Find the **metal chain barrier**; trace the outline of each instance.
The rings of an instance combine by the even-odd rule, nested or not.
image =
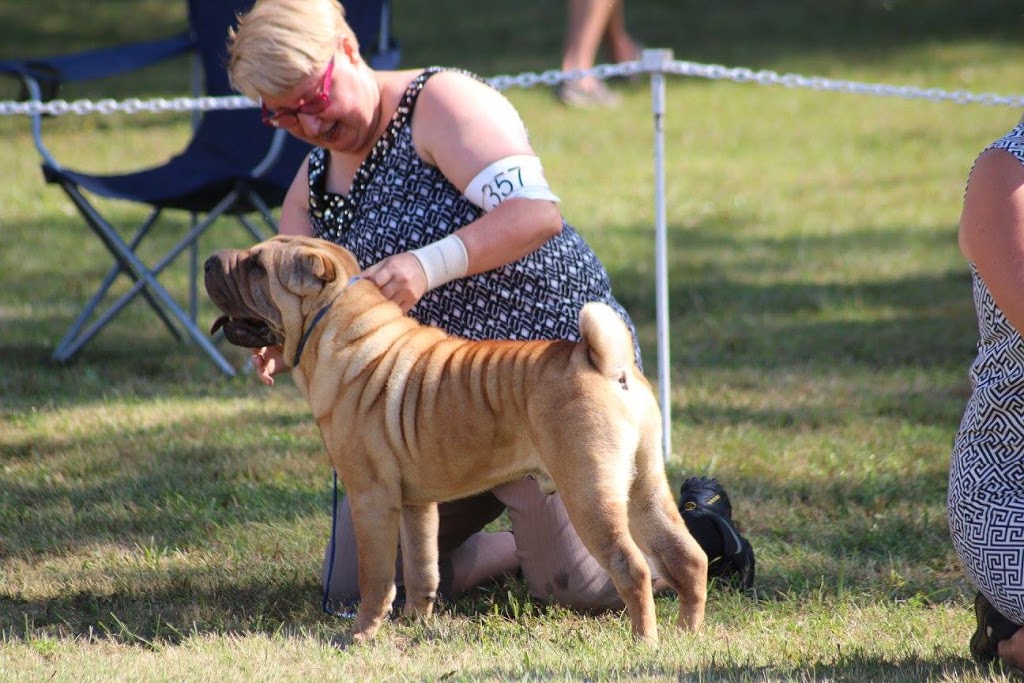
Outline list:
[[[98,101],[80,100],[69,102],[59,99],[43,102],[36,100],[22,102],[12,101],[0,101],[0,115],[25,115],[34,116],[40,114],[56,116],[71,114],[79,115],[124,113],[131,114],[147,112],[152,113],[245,109],[260,106],[245,96],[231,96],[229,97],[203,97],[195,98],[183,97],[170,99],[156,98],[145,100],[131,98],[121,101],[110,99],[103,99]]]
[[[764,85],[778,85],[790,88],[805,88],[815,90],[909,99],[923,99],[933,101],[949,101],[961,104],[1004,105],[1012,107],[1024,107],[1024,96],[1003,96],[992,93],[977,94],[966,91],[948,91],[938,88],[924,88],[852,81],[788,74],[781,75],[774,71],[766,70],[755,71],[747,68],[705,64],[683,61],[671,61],[666,68],[666,73],[742,83],[754,83]]]
[[[886,97],[952,102],[960,104],[1004,105],[1009,107],[1024,108],[1024,96],[1005,96],[992,93],[979,93],[851,81],[793,74],[782,74],[772,71],[672,60],[660,65],[648,65],[641,61],[597,65],[592,69],[571,71],[549,70],[539,73],[494,76],[487,80],[499,90],[540,86],[552,87],[562,82],[592,76],[600,80],[616,77],[627,77],[645,73],[661,73],[727,81]],[[41,101],[0,101],[0,116],[45,114],[54,116],[123,113],[127,114],[241,109],[257,107],[258,103],[244,96],[222,97],[130,99],[118,101],[112,99],[67,101],[63,100]]]

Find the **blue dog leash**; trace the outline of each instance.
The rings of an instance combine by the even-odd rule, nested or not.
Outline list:
[[[336,530],[338,510],[338,478],[337,471],[333,470],[333,492],[331,526],[331,530],[328,551],[327,570],[323,585],[322,606],[322,611],[326,614],[334,616],[338,616],[334,610],[329,597],[329,590],[334,568],[336,540]]]
[[[335,558],[337,518],[338,512],[338,479],[337,470],[333,470],[333,482],[331,528],[328,550],[327,571],[324,579],[321,608],[323,613],[335,616],[343,616],[334,610],[329,597],[329,589],[334,568]],[[313,330],[345,290],[343,289],[334,299],[318,311],[301,338],[294,358],[293,367],[297,366],[302,352]],[[345,289],[361,278],[357,275],[352,277],[346,285]]]

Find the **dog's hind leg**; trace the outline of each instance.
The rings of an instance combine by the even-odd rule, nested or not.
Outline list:
[[[406,616],[426,617],[430,615],[437,598],[440,579],[438,567],[438,533],[439,521],[437,503],[430,503],[423,505],[403,505],[401,517],[401,534],[404,584],[406,593],[406,602],[403,612]]]
[[[677,509],[665,476],[660,447],[660,436],[655,436],[652,443],[650,438],[641,440],[636,463],[637,471],[630,491],[629,524],[633,537],[651,560],[659,573],[678,595],[679,603],[677,626],[692,631],[698,630],[703,622],[706,604],[708,559],[701,547],[689,532]]]
[[[368,640],[374,636],[390,609],[396,593],[395,582],[395,569],[399,536],[400,501],[398,495],[379,488],[359,493],[349,492],[349,499],[357,546],[360,601],[352,638],[358,641]]]
[[[636,639],[657,644],[658,636],[650,568],[643,554],[630,534],[627,519],[627,505],[624,493],[617,484],[612,486],[598,484],[592,489],[562,490],[561,494],[570,519],[582,542],[608,574],[625,604],[631,620],[632,633]]]

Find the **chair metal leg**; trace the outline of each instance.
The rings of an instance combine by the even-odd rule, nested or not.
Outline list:
[[[89,224],[124,270],[135,280],[132,288],[108,309],[99,321],[69,343],[62,342],[59,355],[55,352],[54,358],[64,363],[75,355],[86,342],[136,295],[142,293],[162,315],[168,314],[179,322],[186,332],[207,354],[224,374],[233,376],[235,371],[209,338],[181,308],[167,290],[157,281],[156,276],[165,267],[237,199],[237,193],[230,193],[203,222],[193,228],[183,240],[151,269],[138,258],[131,247],[120,236],[95,210],[92,206],[74,186],[63,184],[64,188],[86,218]],[[79,328],[84,321],[79,320],[75,323]],[[91,308],[95,308],[96,303],[90,302]]]
[[[253,238],[258,242],[263,241],[269,237],[252,221],[246,216],[238,214],[237,219],[243,225]],[[276,233],[276,223],[272,223],[269,227]]]
[[[190,243],[189,250],[189,314],[193,324],[198,321],[198,289],[197,285],[199,269],[198,264],[198,239]],[[193,230],[198,222],[197,214],[191,213],[191,223]]]
[[[247,198],[257,209],[266,224],[273,233],[278,232],[278,225],[270,209],[263,199],[256,193],[251,191],[247,191]],[[249,221],[247,217],[239,214],[239,218],[257,241],[261,241],[267,238],[262,231]]]
[[[80,345],[75,343],[83,328],[92,316],[95,310],[119,274],[124,273],[134,280],[131,272],[124,269],[120,261],[116,261],[92,297],[57,345],[52,357],[59,362],[66,362],[75,352]],[[183,339],[182,333],[148,292],[144,292],[145,298],[175,338],[180,341]],[[137,231],[128,245],[133,252],[155,222],[162,210],[155,209]],[[94,333],[82,336],[86,339]]]

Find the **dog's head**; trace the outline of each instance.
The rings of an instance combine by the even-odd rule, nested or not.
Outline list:
[[[296,343],[302,332],[302,324],[309,311],[330,301],[360,270],[355,258],[349,251],[333,243],[314,238],[294,236],[276,236],[245,250],[227,249],[216,252],[205,263],[205,286],[209,296],[224,314],[213,323],[211,334],[222,328],[228,341],[237,346],[255,348],[279,344]]]

